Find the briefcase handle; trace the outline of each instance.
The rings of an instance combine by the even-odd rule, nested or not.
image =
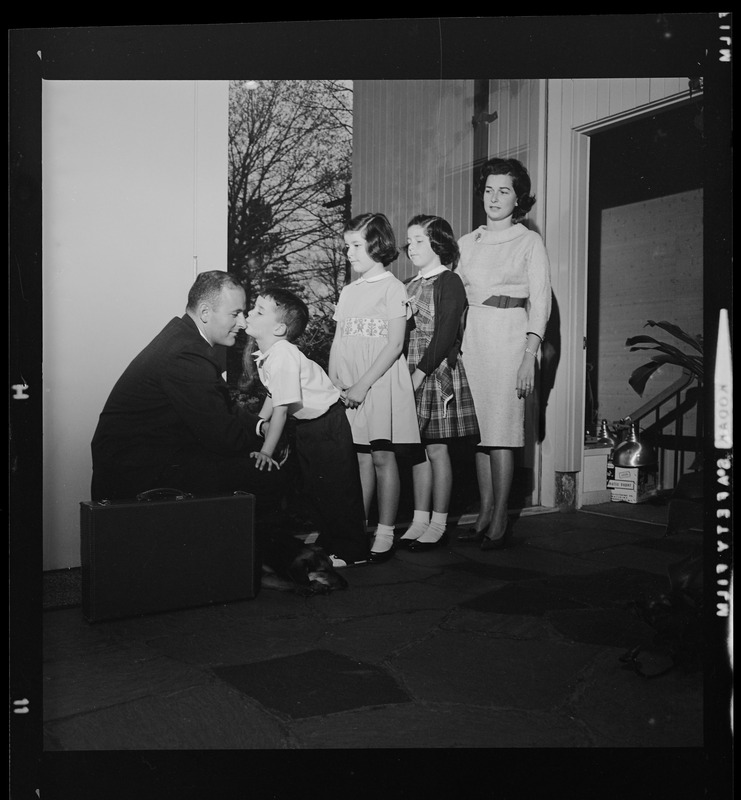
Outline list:
[[[137,495],[136,499],[141,502],[153,501],[176,500],[181,500],[194,497],[189,493],[178,489],[163,487],[145,491]]]

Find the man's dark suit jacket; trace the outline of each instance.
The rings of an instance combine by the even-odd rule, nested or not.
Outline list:
[[[92,500],[131,498],[142,491],[167,485],[160,482],[172,466],[184,462],[209,464],[222,459],[247,458],[250,451],[260,449],[261,441],[256,434],[257,415],[232,405],[227,385],[221,374],[225,368],[223,355],[206,341],[188,314],[171,320],[128,366],[113,388],[101,414],[92,442],[93,475]],[[173,487],[190,491],[188,486]]]

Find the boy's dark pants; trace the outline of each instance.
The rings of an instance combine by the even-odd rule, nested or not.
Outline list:
[[[369,557],[369,538],[366,532],[364,505],[357,456],[344,406],[338,401],[321,417],[307,421],[296,420],[296,452],[306,493],[313,505],[320,534],[316,543],[328,553],[343,559],[349,563],[365,560]]]

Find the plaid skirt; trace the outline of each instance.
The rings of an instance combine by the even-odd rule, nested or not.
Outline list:
[[[415,394],[417,412],[422,440],[431,440],[468,437],[479,437],[479,429],[472,397],[468,385],[463,362],[459,357],[454,369],[450,369],[446,358],[434,372],[425,379]],[[452,386],[452,391],[444,398],[443,393],[445,384]]]
[[[421,438],[425,440],[449,439],[467,437],[479,437],[479,427],[463,361],[459,355],[452,369],[446,357],[433,372],[427,376],[415,393],[416,406]],[[411,374],[416,369],[416,365],[424,354],[431,340],[434,327],[434,310],[431,291],[423,291],[414,298],[415,327],[410,336],[407,358]]]

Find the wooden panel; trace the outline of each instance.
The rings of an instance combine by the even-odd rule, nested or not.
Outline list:
[[[593,85],[596,83],[597,94],[595,110],[591,118],[598,119],[608,117],[610,113],[610,97],[609,93],[610,79],[600,79],[594,82],[589,82]]]
[[[642,79],[624,78],[612,82],[620,86],[619,101],[611,105],[610,111],[610,115],[614,115],[622,113],[626,110],[638,107],[647,103],[650,101],[649,88],[650,82]]]
[[[458,235],[470,230],[471,204],[473,127],[471,123],[473,108],[473,81],[445,81],[409,80],[405,81],[358,81],[354,82],[355,102],[355,128],[353,192],[353,214],[372,209],[385,211],[401,235],[409,216],[421,212],[445,215]],[[537,146],[542,123],[541,98],[538,81],[492,81],[489,110],[498,112],[498,119],[488,126],[490,154],[523,158],[537,183],[542,155]],[[409,265],[403,264],[401,271],[405,273]]]
[[[353,215],[371,210],[386,213],[395,231],[399,245],[405,241],[407,221],[417,213],[437,214],[447,219],[458,236],[470,230],[473,131],[471,120],[473,113],[473,81],[398,80],[394,81],[354,81]],[[402,254],[391,268],[401,278],[408,277],[415,270]]]
[[[497,111],[499,117],[489,125],[489,155],[507,158],[517,158],[526,165],[533,179],[533,171],[537,172],[539,154],[536,149],[541,121],[538,114],[539,90],[540,81],[534,80],[519,80],[497,81],[492,80],[491,85],[489,111]]]
[[[489,124],[488,156],[492,157],[515,158],[523,162],[528,169],[536,199],[536,204],[528,216],[527,225],[532,229],[542,234],[544,215],[544,198],[540,193],[544,173],[545,149],[543,145],[545,137],[544,81],[536,80],[491,80],[488,112],[497,112],[497,119]],[[525,495],[525,505],[540,503],[540,482],[539,409],[534,399],[526,406],[526,438],[525,447],[517,453],[517,465],[529,471],[532,479],[531,490]]]
[[[569,110],[571,118],[571,127],[579,127],[599,119],[609,118],[688,90],[689,78],[611,78],[609,79],[577,79],[564,81],[572,90],[572,100]]]

